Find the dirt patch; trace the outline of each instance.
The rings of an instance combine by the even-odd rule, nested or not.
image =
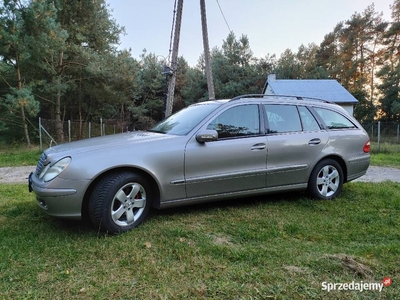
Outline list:
[[[343,267],[344,267],[354,274],[364,279],[372,279],[373,275],[373,273],[369,266],[358,261],[353,257],[345,254],[338,254],[336,255],[326,255],[326,258],[331,260],[333,261],[340,262]]]
[[[213,240],[214,243],[218,245],[222,245],[233,246],[233,244],[230,240],[228,236],[218,235],[214,235],[216,236],[211,236]]]
[[[367,171],[367,173],[363,176],[355,180],[356,181],[369,182],[380,182],[387,181],[400,182],[400,169],[386,167],[370,166]]]
[[[292,266],[290,265],[288,266],[284,266],[283,268],[290,273],[290,275],[302,274],[306,273],[306,270],[302,268],[296,266]]]
[[[36,167],[34,166],[25,166],[21,167],[8,167],[0,168],[0,183],[27,183],[28,181],[29,174],[34,171]]]

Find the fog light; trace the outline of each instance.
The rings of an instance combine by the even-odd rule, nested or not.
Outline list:
[[[48,207],[45,201],[40,199],[37,199],[38,203],[40,207],[46,210],[48,209]]]

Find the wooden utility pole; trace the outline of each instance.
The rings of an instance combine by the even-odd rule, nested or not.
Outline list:
[[[167,95],[165,113],[165,117],[169,117],[172,113],[173,104],[174,100],[174,94],[176,79],[177,64],[178,54],[180,35],[181,24],[183,5],[183,0],[178,0],[176,20],[175,28],[174,32],[173,51],[172,49],[171,67],[172,73],[169,78]]]
[[[214,86],[210,61],[210,57],[209,44],[208,38],[207,21],[206,17],[205,0],[200,0],[201,16],[202,25],[203,43],[204,51],[205,63],[207,82],[209,97],[210,100],[214,100],[215,98]]]

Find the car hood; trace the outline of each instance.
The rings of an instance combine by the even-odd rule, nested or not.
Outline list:
[[[150,132],[138,131],[133,132],[129,132],[86,139],[63,144],[48,148],[45,152],[47,156],[51,156],[57,154],[72,155],[87,152],[95,151],[112,148],[135,144],[144,143],[149,143],[153,141],[157,141],[165,139],[177,138],[178,136]]]

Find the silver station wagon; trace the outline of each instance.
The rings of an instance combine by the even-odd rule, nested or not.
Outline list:
[[[322,100],[290,96],[243,95],[229,100],[208,101],[189,106],[164,120],[148,131],[135,131],[72,142],[52,147],[44,151],[35,171],[29,177],[29,189],[34,191],[39,206],[49,215],[62,218],[80,219],[87,217],[97,226],[110,233],[120,233],[138,226],[146,217],[152,207],[161,208],[239,197],[244,197],[285,191],[305,191],[310,197],[318,199],[333,199],[339,195],[344,184],[365,174],[370,162],[370,143],[368,135],[359,123],[340,106]]]

